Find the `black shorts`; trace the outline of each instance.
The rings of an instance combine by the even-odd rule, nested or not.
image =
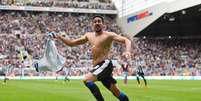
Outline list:
[[[144,76],[144,73],[140,73],[142,72],[136,74],[139,76]]]
[[[6,74],[4,72],[0,71],[0,76],[6,76]]]
[[[97,76],[98,81],[106,82],[115,83],[116,83],[116,81],[112,76],[113,69],[113,65],[111,60],[107,60],[103,61],[95,66],[93,70],[89,71],[94,75]]]

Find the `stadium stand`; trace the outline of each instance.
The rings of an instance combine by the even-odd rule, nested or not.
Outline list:
[[[38,73],[32,69],[31,60],[41,58],[45,47],[45,41],[47,38],[46,34],[48,31],[48,27],[52,25],[57,33],[66,33],[71,38],[77,38],[84,34],[87,31],[91,31],[90,23],[90,19],[94,14],[72,13],[44,12],[22,11],[16,11],[12,10],[10,11],[0,10],[0,56],[8,56],[4,59],[0,59],[0,67],[2,68],[10,64],[15,68],[12,71],[9,75],[16,76],[22,75],[35,76],[49,76],[54,75],[54,73],[48,72]],[[200,39],[156,39],[136,38],[132,40],[133,44],[132,61],[131,71],[128,75],[135,75],[135,71],[134,69],[137,65],[137,61],[140,61],[145,71],[145,76],[201,76],[201,60]],[[65,66],[71,68],[70,76],[79,76],[85,74],[91,67],[91,56],[90,52],[89,45],[83,45],[76,47],[71,48],[66,46],[60,42],[56,42],[57,46],[61,54],[66,57],[67,60]],[[4,2],[2,0],[1,5],[31,6],[50,7],[78,8],[97,9],[105,9],[114,10],[115,8],[113,4],[104,2],[99,5],[99,2],[92,3],[87,0],[79,0],[75,2],[55,2],[50,0],[50,2],[42,2],[40,1],[36,2],[16,3]],[[115,21],[116,15],[102,15],[104,16],[108,31],[113,31],[119,34],[123,34]],[[121,48],[119,44],[115,43],[114,42],[113,46],[111,58],[115,60],[121,59],[121,53],[124,49]],[[19,48],[24,50],[23,57],[26,56],[25,63],[21,64]],[[117,76],[122,75],[121,70],[117,68],[113,73]],[[60,75],[64,75],[64,72],[60,72]],[[21,37],[19,42],[18,34]],[[24,44],[19,44],[21,40]],[[23,74],[21,70],[22,70],[23,68]],[[25,55],[29,54],[29,56]]]

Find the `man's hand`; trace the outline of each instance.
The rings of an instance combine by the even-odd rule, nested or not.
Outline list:
[[[123,61],[130,65],[132,64],[131,57],[131,52],[127,51],[123,53]]]
[[[124,52],[123,55],[126,59],[129,59],[131,57],[131,53],[129,52]]]
[[[57,33],[53,32],[48,32],[48,36],[52,38],[56,38],[57,34],[56,36]]]
[[[64,35],[62,34],[57,33],[53,32],[49,32],[48,35],[49,36],[52,38],[57,39],[59,39],[59,37],[64,37]]]

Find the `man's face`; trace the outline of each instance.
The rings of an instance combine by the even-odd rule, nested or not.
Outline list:
[[[101,18],[99,17],[95,17],[93,20],[92,24],[93,28],[94,31],[97,32],[101,32],[103,28],[103,22]]]

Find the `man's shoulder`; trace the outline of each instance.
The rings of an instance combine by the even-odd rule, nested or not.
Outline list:
[[[104,31],[104,33],[110,36],[118,35],[114,32]]]
[[[104,33],[113,34],[117,34],[114,32],[108,31],[104,31]]]
[[[117,34],[115,32],[107,31],[103,31],[103,33],[114,33]],[[92,33],[96,33],[94,32],[85,32],[85,34],[90,33],[88,34]]]

